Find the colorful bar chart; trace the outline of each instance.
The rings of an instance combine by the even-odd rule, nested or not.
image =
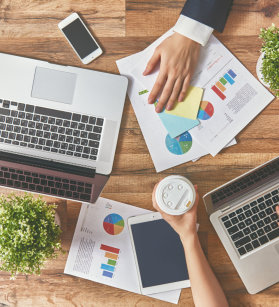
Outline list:
[[[226,97],[224,93],[226,90],[227,89],[226,87],[229,83],[229,85],[233,85],[235,82],[235,80],[234,80],[237,76],[237,74],[231,69],[229,69],[215,84],[210,88],[223,100],[225,100]]]
[[[103,270],[102,275],[105,277],[112,278],[115,271],[115,266],[117,265],[117,261],[119,257],[119,255],[120,249],[113,247],[107,245],[101,244],[100,249],[101,250],[105,252],[104,257],[105,257],[107,262],[106,263],[102,263],[100,268]]]

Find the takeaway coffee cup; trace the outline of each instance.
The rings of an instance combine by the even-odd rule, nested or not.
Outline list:
[[[186,178],[182,176],[177,175],[173,175],[167,177],[160,181],[156,189],[155,194],[156,201],[161,210],[171,215],[180,215],[185,213],[190,210],[195,202],[196,196],[196,192],[194,187],[192,183]]]

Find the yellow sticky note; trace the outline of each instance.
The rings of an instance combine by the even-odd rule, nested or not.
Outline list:
[[[174,107],[171,111],[165,110],[166,113],[174,115],[191,119],[195,120],[197,117],[198,112],[203,93],[203,89],[198,87],[190,86],[188,90],[185,98],[184,101],[180,102],[176,102]]]

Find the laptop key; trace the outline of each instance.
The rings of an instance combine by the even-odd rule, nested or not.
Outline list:
[[[267,206],[271,206],[273,203],[272,199],[268,199],[265,203]]]
[[[251,234],[250,236],[252,240],[257,239],[258,236],[256,232],[252,233]]]
[[[256,213],[256,215],[253,215],[252,218],[253,222],[255,222],[259,221],[259,217]]]
[[[255,214],[259,212],[259,211],[258,207],[254,207],[250,210]]]
[[[272,229],[276,229],[278,226],[277,222],[275,221],[270,224],[270,225]]]
[[[271,231],[271,229],[270,225],[268,225],[264,227],[265,234],[266,233],[267,233]]]
[[[238,249],[238,251],[241,256],[245,254],[246,252],[245,248],[243,247],[242,247]]]
[[[251,210],[247,210],[246,212],[245,210],[245,216],[248,217],[252,216],[252,211]]]
[[[237,226],[236,225],[228,229],[228,233],[231,235],[238,231],[239,230]]]
[[[279,226],[277,229],[273,230],[273,231],[268,233],[267,235],[270,241],[271,240],[272,240],[278,237],[279,237]]]
[[[243,212],[243,210],[244,209],[240,208],[236,210],[236,213],[239,214]]]
[[[254,248],[256,248],[260,246],[260,244],[258,240],[254,240],[253,242],[252,240],[252,244]]]
[[[236,241],[244,237],[244,235],[242,231],[240,231],[236,233],[231,236],[232,240],[235,241]]]
[[[246,227],[245,223],[244,222],[240,222],[238,225],[239,229],[242,229]]]
[[[270,217],[266,217],[264,220],[264,221],[266,225],[271,223],[271,221]]]
[[[260,203],[264,201],[264,198],[262,197],[258,199],[257,198],[257,203]]]
[[[265,195],[264,198],[265,199],[271,198],[271,193],[269,193]]]
[[[263,203],[260,203],[258,206],[260,210],[264,210],[266,207],[267,206]]]
[[[264,227],[264,222],[261,220],[257,222],[257,225],[259,228]]]
[[[253,250],[253,247],[251,243],[249,243],[245,245],[245,248],[247,252],[249,252]]]
[[[261,244],[262,245],[268,242],[269,241],[266,235],[265,235],[261,237],[260,236],[259,241]]]
[[[86,115],[82,115],[81,120],[81,122],[86,123],[88,122],[89,118],[90,117]]]
[[[96,117],[90,117],[89,120],[89,124],[94,125],[95,125],[96,121]]]
[[[253,232],[257,230],[258,228],[256,224],[252,224],[250,227],[251,231]]]
[[[250,242],[251,240],[249,236],[247,236],[235,242],[236,249],[237,248],[239,248],[244,245]]]
[[[273,196],[279,193],[279,191],[277,189],[271,192],[271,193]]]
[[[265,211],[266,214],[269,215],[273,213],[273,212],[272,208],[267,208]]]
[[[272,221],[274,221],[278,219],[278,217],[277,213],[273,213],[270,217]]]
[[[248,226],[252,224],[253,223],[251,219],[252,218],[249,218],[245,220],[245,224]]]
[[[74,121],[78,121],[79,122],[81,118],[81,115],[79,114],[73,113],[72,120]]]
[[[243,230],[244,234],[247,235],[251,233],[250,229],[248,227],[244,229]]]
[[[99,126],[103,126],[104,120],[101,118],[97,118],[97,120],[96,124]]]
[[[99,148],[99,142],[90,140],[89,143],[89,145],[90,147]]]
[[[266,217],[266,213],[264,211],[260,211],[262,212],[259,212],[259,217],[263,219],[264,218]]]

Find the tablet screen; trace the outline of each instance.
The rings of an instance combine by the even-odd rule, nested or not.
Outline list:
[[[131,227],[141,278],[143,288],[181,281],[189,279],[183,246],[177,233],[173,230],[169,224],[162,219],[136,224],[132,224]]]

